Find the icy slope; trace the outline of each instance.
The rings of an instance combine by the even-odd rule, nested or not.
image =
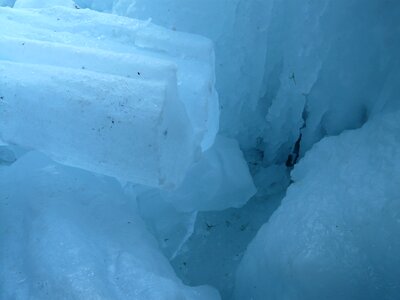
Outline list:
[[[238,272],[236,291],[236,299],[396,299],[400,292],[400,259],[398,255],[400,251],[400,158],[400,112],[389,114],[385,114],[373,119],[360,129],[344,132],[340,136],[323,139],[310,150],[292,173],[294,183],[288,190],[285,199],[267,224],[262,227],[254,241],[249,246]]]
[[[218,293],[208,287],[188,288],[180,283],[166,259],[161,253],[154,238],[150,235],[138,214],[134,199],[127,199],[117,181],[104,177],[96,176],[88,172],[61,166],[34,151],[21,158],[10,167],[0,167],[0,266],[0,299],[111,299],[219,299]]]

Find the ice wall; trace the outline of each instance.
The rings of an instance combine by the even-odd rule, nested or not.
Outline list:
[[[218,99],[214,86],[214,57],[212,44],[203,38],[166,30],[148,23],[94,12],[59,7],[34,11],[30,10],[3,8],[0,17],[1,26],[11,30],[3,32],[0,37],[1,50],[0,54],[2,74],[1,118],[0,133],[2,140],[35,148],[48,154],[58,161],[122,179],[152,186],[176,187],[183,179],[188,168],[194,160],[199,146],[204,152],[212,145],[218,128]],[[15,6],[30,7],[22,2],[17,2]],[[51,98],[57,101],[47,102],[43,98]]]
[[[203,34],[213,40],[216,46],[217,84],[221,98],[222,133],[231,135],[238,139],[253,173],[259,197],[266,199],[277,190],[289,183],[288,172],[293,166],[295,160],[288,160],[288,155],[299,156],[297,161],[325,136],[336,136],[349,129],[356,129],[382,113],[399,109],[399,40],[400,27],[397,17],[400,13],[400,6],[397,1],[363,1],[359,0],[341,1],[326,0],[305,2],[284,0],[253,1],[187,1],[183,4],[176,1],[160,0],[143,1],[115,0],[99,8],[118,14],[144,19],[151,18],[154,22],[170,28]],[[178,265],[183,270],[181,274],[189,281],[194,282],[214,277],[212,266],[208,271],[195,267],[200,265],[202,254],[182,253],[180,263],[199,263],[192,268]],[[194,248],[208,244],[201,239],[205,226],[199,220],[197,239],[187,244]],[[247,299],[246,289],[251,289],[251,280],[242,285],[240,297]],[[270,239],[284,235],[284,231],[269,231]],[[200,218],[217,220],[214,213],[203,213]],[[95,8],[99,1],[87,1],[81,4]],[[226,252],[221,251],[215,261],[224,261]],[[264,273],[254,271],[254,278],[262,277]],[[220,285],[223,280],[211,279]],[[220,290],[229,290],[228,283]],[[258,296],[263,299],[263,289]],[[277,291],[276,298],[282,298]],[[244,272],[240,280],[245,280]],[[299,203],[308,200],[298,199]],[[217,231],[228,233],[224,229]],[[221,213],[220,218],[227,216]],[[364,278],[358,277],[361,283]]]
[[[164,0],[120,0],[110,1],[88,0],[80,0],[76,2],[85,7],[108,11],[121,15],[145,20],[150,19],[156,24],[175,30],[199,34],[207,37],[214,41],[216,52],[216,64],[217,88],[220,97],[221,119],[221,132],[232,137],[240,137],[243,142],[254,141],[248,138],[248,134],[254,135],[249,130],[249,124],[254,124],[252,118],[260,117],[255,109],[259,98],[264,71],[265,53],[267,45],[265,42],[270,9],[272,2],[260,0],[249,1],[239,0],[221,0],[217,1],[209,0],[202,1],[194,0],[189,0],[182,3],[178,1]]]
[[[157,194],[159,199],[164,202],[170,203],[179,211],[185,212],[222,210],[233,207],[241,207],[255,194],[256,190],[247,165],[239,148],[237,141],[221,136],[217,136],[215,143],[208,151],[204,152],[200,160],[191,166],[186,177],[180,186],[176,189],[172,191],[150,190],[151,194]],[[146,192],[140,196],[146,198]]]
[[[398,184],[400,180],[400,125],[399,121],[400,112],[388,114],[384,114],[369,121],[360,129],[345,132],[338,136],[323,139],[310,150],[292,173],[293,184],[289,187],[285,199],[267,224],[263,226],[249,246],[238,272],[235,299],[395,299],[399,293],[400,260],[397,254],[400,250],[400,190]]]
[[[399,77],[397,71],[399,42],[397,38],[399,31],[397,19],[400,9],[397,1],[363,1],[359,0],[339,1],[325,0],[317,2],[299,2],[287,0],[247,1],[186,1],[185,5],[169,0],[120,0],[101,2],[108,3],[100,8],[99,0],[81,1],[81,5],[105,10],[127,16],[143,19],[150,19],[156,23],[173,29],[202,34],[213,40],[216,46],[217,85],[221,101],[221,132],[239,139],[242,149],[255,148],[257,139],[262,139],[265,143],[263,148],[265,164],[284,163],[302,130],[302,154],[325,135],[336,135],[346,129],[359,128],[381,105],[379,95],[387,89],[387,82]]]
[[[394,90],[393,78],[399,79],[398,67],[399,63],[398,50],[400,46],[398,37],[400,32],[397,16],[400,12],[400,4],[396,1],[359,1],[361,0],[304,2],[276,0],[273,6],[271,21],[268,31],[268,44],[265,73],[265,96],[260,102],[260,109],[266,109],[266,125],[264,133],[266,163],[284,161],[298,137],[302,126],[302,154],[309,150],[313,144],[325,136],[336,135],[347,129],[358,128],[380,109],[382,101],[388,102],[379,96],[383,93],[393,93],[388,97],[394,106],[397,99],[392,96],[398,95],[398,90],[385,92],[388,85]]]
[[[236,284],[236,299],[394,299],[399,292],[398,277],[398,260],[393,251],[399,247],[398,207],[398,123],[396,115],[381,115],[382,113],[399,110],[400,101],[399,80],[399,27],[398,17],[400,6],[397,1],[330,1],[308,2],[274,1],[269,29],[265,77],[265,96],[259,101],[259,109],[266,112],[263,142],[258,148],[263,150],[263,164],[270,167],[256,170],[255,182],[258,186],[261,179],[268,182],[262,173],[272,168],[271,163],[283,164],[299,140],[300,156],[306,155],[292,174],[293,184],[282,204],[268,223],[264,225],[248,249],[239,269]],[[362,129],[350,132],[345,131],[365,125]]]
[[[18,0],[15,9],[0,10],[0,43],[0,86],[6,97],[0,95],[0,169],[5,174],[32,174],[29,163],[13,172],[29,149],[16,145],[5,145],[1,139],[39,149],[61,162],[117,177],[121,186],[111,192],[128,203],[123,209],[112,201],[95,205],[82,194],[83,204],[74,204],[79,216],[75,217],[62,204],[60,212],[50,200],[46,200],[47,209],[36,202],[17,216],[25,219],[27,224],[38,215],[39,224],[55,225],[61,233],[69,232],[81,247],[73,255],[67,251],[72,247],[57,248],[57,254],[40,257],[45,248],[23,247],[31,233],[10,217],[2,224],[30,234],[18,235],[18,241],[6,235],[21,255],[8,256],[17,263],[20,256],[55,271],[27,279],[40,278],[40,284],[29,289],[23,278],[10,271],[3,277],[10,292],[15,282],[25,282],[21,297],[69,282],[74,297],[87,299],[90,294],[122,299],[134,289],[146,298],[191,298],[195,294],[208,300],[216,294],[208,288],[196,290],[185,287],[176,278],[162,254],[169,259],[180,279],[189,286],[209,284],[217,287],[224,299],[309,299],[393,299],[399,294],[398,186],[398,112],[400,108],[400,22],[400,3],[395,0],[323,0],[319,1],[261,0],[185,0],[78,0],[74,1],[44,0]],[[92,214],[98,206],[124,220],[125,216],[141,220],[130,233],[132,241],[122,234],[113,236],[113,251],[107,246],[111,236],[97,228],[112,228],[113,232],[123,231],[123,226],[111,217],[98,219]],[[55,275],[66,259],[77,262],[62,275],[80,270],[96,270],[96,281],[82,271],[77,278],[85,284],[78,285]],[[152,256],[142,256],[126,245],[127,241],[148,247],[151,234]],[[140,262],[113,258],[118,249],[139,258]],[[92,190],[110,180],[95,174],[96,182],[83,181]],[[6,191],[17,184],[33,191],[23,178],[17,183],[8,178],[4,186]],[[78,179],[88,173],[56,165],[57,175],[73,170]],[[53,245],[63,242],[41,230],[31,236],[42,236]],[[74,108],[72,100],[81,98],[91,105],[82,110]],[[119,106],[121,97],[132,111],[122,115]],[[151,97],[150,107],[138,105],[138,97]],[[65,185],[60,183],[60,198],[67,199],[65,188],[70,187],[68,177]],[[106,132],[88,132],[93,121]],[[164,124],[175,124],[176,137],[164,128]],[[158,146],[153,151],[143,151],[150,140]],[[53,183],[53,173],[35,185]],[[143,118],[128,121],[133,111],[140,112]],[[127,122],[126,130],[121,130],[115,119]],[[0,0],[0,6],[12,6],[14,1]],[[110,158],[106,165],[98,165],[99,158]],[[39,194],[46,199],[54,199],[42,189]],[[123,284],[116,283],[114,275],[125,278]],[[25,203],[18,193],[12,202]],[[221,126],[217,136],[219,109],[221,113]],[[163,287],[158,295],[151,287]],[[38,102],[42,96],[55,100]],[[151,266],[142,273],[142,263]],[[63,8],[51,8],[54,4],[67,6]],[[45,6],[39,10],[20,9]],[[73,122],[63,123],[68,115]],[[79,198],[79,190],[70,199]],[[137,202],[139,208],[128,211]],[[143,234],[144,240],[136,236],[137,232]],[[66,221],[59,226],[58,218]],[[250,243],[264,222],[254,241]]]

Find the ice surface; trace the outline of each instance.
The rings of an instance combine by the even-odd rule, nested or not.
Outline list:
[[[284,163],[298,137],[303,125],[302,155],[324,136],[338,134],[344,130],[358,128],[384,106],[399,106],[392,96],[388,104],[382,105],[380,94],[385,93],[398,94],[394,82],[400,79],[398,71],[400,63],[397,53],[400,48],[398,18],[400,7],[397,0],[375,1],[350,0],[346,1],[323,0],[316,2],[302,2],[286,0],[251,1],[239,0],[204,1],[190,0],[183,5],[177,1],[165,0],[115,0],[111,1],[79,0],[80,5],[127,16],[143,19],[151,18],[154,23],[170,28],[205,35],[214,41],[216,50],[217,85],[221,104],[221,131],[238,139],[242,148],[250,149],[255,146],[257,138],[265,140],[264,161],[266,165]]]
[[[12,32],[5,32],[4,36],[21,37],[25,39],[60,43],[95,50],[106,50],[126,55],[131,53],[145,55],[149,60],[156,58],[165,60],[176,65],[177,87],[180,99],[184,104],[197,137],[201,142],[204,151],[211,146],[219,126],[219,117],[218,97],[214,87],[215,82],[213,45],[208,39],[198,36],[186,34],[155,26],[146,21],[139,21],[86,10],[56,7],[36,11],[28,10],[4,9],[3,17],[0,24],[7,28],[13,28]],[[142,72],[136,71],[130,76],[142,76]],[[84,62],[85,56],[79,57],[80,61]],[[112,69],[118,71],[118,65]],[[69,50],[59,49],[64,53]],[[108,64],[105,60],[102,64]]]
[[[81,170],[65,167],[54,163],[42,155],[32,152],[22,157],[10,167],[0,168],[0,232],[0,299],[172,299],[219,299],[217,292],[208,287],[190,288],[185,286],[178,280],[169,264],[159,250],[156,242],[146,229],[137,212],[135,201],[126,197],[118,183],[106,177],[100,177]]]
[[[131,181],[153,186],[172,186],[179,183],[191,161],[187,155],[194,151],[187,119],[185,113],[174,100],[174,91],[169,90],[168,85],[158,82],[143,82],[136,80],[95,73],[85,70],[76,70],[56,67],[0,62],[2,100],[0,104],[0,130],[2,138],[7,141],[35,148],[47,153],[60,162]],[[179,157],[181,163],[171,165],[171,161],[176,161]],[[43,101],[50,98],[53,101]]]
[[[235,285],[235,280],[236,270],[242,258],[248,244],[254,237],[261,225],[265,223],[278,206],[285,190],[285,186],[281,186],[281,191],[267,198],[263,196],[255,196],[244,206],[240,209],[232,208],[221,211],[217,211],[199,212],[193,229],[193,233],[187,241],[179,250],[177,254],[171,262],[180,278],[188,285],[195,285],[207,283],[217,288],[221,294],[222,299],[233,299],[233,292]],[[251,299],[245,297],[242,299]]]
[[[398,255],[400,251],[400,160],[400,133],[399,112],[391,114],[385,114],[370,121],[359,130],[347,131],[337,137],[326,138],[314,146],[294,170],[292,176],[294,183],[289,188],[286,196],[281,205],[267,224],[263,226],[249,247],[238,271],[236,299],[396,299],[400,292],[400,259]]]
[[[300,1],[280,0],[75,0],[18,0],[14,9],[0,7],[0,113],[0,299],[218,299],[217,293],[209,287],[191,288],[187,286],[211,285],[218,289],[223,299],[397,299],[400,292],[399,184],[400,38],[400,6],[397,0]],[[30,147],[45,152],[48,158],[33,152],[25,156]],[[13,6],[14,0],[0,0],[0,6]],[[69,165],[65,167],[52,162],[51,158]],[[112,175],[114,179],[97,173]]]
[[[302,155],[311,148],[313,144],[325,136],[340,134],[343,130],[358,128],[380,108],[383,100],[380,96],[388,85],[392,88],[396,87],[392,80],[399,80],[398,68],[400,61],[397,53],[400,46],[398,19],[400,8],[399,1],[366,1],[356,0],[342,1],[328,0],[304,2],[285,0],[275,0],[274,3],[266,42],[269,46],[267,52],[264,81],[265,95],[260,102],[259,109],[266,111],[266,121],[258,126],[265,126],[264,140],[268,141],[265,146],[265,161],[269,163],[284,162],[293,145],[299,136],[300,129],[304,124],[302,143]],[[398,91],[392,91],[390,98],[391,104],[398,103]]]
[[[232,136],[237,136],[240,132],[242,139],[247,139],[244,135],[249,133],[246,129],[249,123],[253,123],[249,115],[254,116],[258,114],[255,110],[260,93],[264,71],[267,44],[265,43],[269,14],[272,1],[256,0],[252,1],[242,0],[205,0],[201,1],[195,0],[186,0],[183,5],[180,1],[162,0],[117,0],[113,1],[97,0],[80,0],[76,2],[85,7],[113,12],[117,14],[145,20],[149,18],[156,24],[175,30],[199,34],[209,38],[214,41],[216,52],[217,89],[219,93],[221,106],[221,129],[223,133]]]
[[[167,258],[170,260],[174,259],[188,239],[192,235],[197,217],[197,211],[187,212],[178,211],[172,204],[164,201],[156,189],[150,190],[152,191],[139,192],[137,198],[139,211],[141,216],[146,223],[149,229],[153,234],[157,240],[161,249]]]
[[[241,207],[255,194],[256,190],[246,163],[236,141],[222,136],[217,136],[214,145],[204,153],[200,160],[189,169],[187,176],[179,187],[173,191],[169,191],[139,187],[129,184],[126,188],[127,192],[137,195],[140,214],[156,238],[164,254],[171,260],[184,253],[188,243],[193,239],[193,235],[197,236],[199,224],[197,216],[200,211],[218,211],[233,207]],[[204,268],[197,273],[207,274],[209,268]],[[195,259],[185,256],[188,263]]]
[[[243,155],[236,141],[222,136],[217,136],[216,140],[212,148],[205,152],[200,160],[190,168],[185,179],[179,187],[172,191],[157,191],[158,196],[162,201],[173,204],[176,209],[183,212],[204,211],[221,210],[233,207],[238,207],[242,206],[255,194],[256,190],[247,165],[243,157]],[[149,191],[151,195],[155,191]],[[142,197],[147,197],[143,194]]]
[[[87,11],[79,12],[75,9],[54,8],[40,11],[4,9],[0,19],[2,26],[13,29],[0,35],[1,50],[0,55],[4,72],[8,73],[2,83],[7,85],[3,93],[11,94],[20,100],[20,107],[9,97],[2,101],[2,115],[11,121],[2,125],[3,139],[40,149],[59,161],[116,177],[152,186],[175,186],[179,184],[191,162],[199,143],[204,151],[212,145],[218,126],[218,99],[214,89],[213,58],[212,44],[205,39],[173,32],[142,22],[115,17]],[[22,115],[18,112],[25,103],[29,90],[40,84],[44,85],[48,97],[58,97],[59,103],[51,108],[41,104],[40,99],[44,96],[37,90],[29,111],[29,118],[37,121],[50,109],[63,110],[72,96],[76,108],[69,111],[69,125],[64,124],[58,116],[46,113],[48,121],[59,118],[58,127],[53,127],[44,122],[47,132],[42,131],[41,140],[36,138],[35,130],[44,129],[30,126],[31,132],[16,128]],[[62,127],[71,138],[64,140],[64,145],[56,135]],[[12,93],[13,81],[27,81],[18,88],[18,93]],[[108,39],[104,34],[107,30],[123,32],[117,37],[113,33]],[[23,70],[36,73],[37,77],[21,74]],[[78,88],[80,81],[87,92],[83,94]],[[104,142],[113,136],[114,144]],[[124,34],[127,38],[134,36],[134,41],[124,40]],[[103,99],[104,104],[94,105],[99,99]],[[130,156],[131,163],[120,160]],[[110,114],[105,107],[112,107],[114,112]],[[181,106],[181,99],[187,112]],[[51,145],[49,140],[58,145]],[[71,134],[78,131],[80,135]],[[5,70],[12,69],[14,73]],[[68,110],[62,112],[68,114]]]

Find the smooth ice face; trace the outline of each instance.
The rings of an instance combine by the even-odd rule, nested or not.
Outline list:
[[[188,239],[192,236],[197,218],[197,211],[187,212],[178,211],[172,204],[165,201],[159,194],[158,190],[154,189],[139,193],[138,194],[137,199],[139,212],[151,232],[157,240],[160,247],[164,254],[170,261],[175,258],[177,254],[181,251]]]
[[[272,5],[272,1],[256,0],[249,1],[245,0],[187,0],[183,3],[179,1],[169,0],[76,0],[80,5],[94,9],[104,10],[121,15],[144,20],[151,19],[154,23],[170,29],[198,34],[209,38],[214,42],[216,51],[216,60],[217,88],[220,97],[221,111],[221,132],[230,136],[240,136],[242,140],[247,141],[248,125],[254,123],[254,118],[259,116],[255,110],[262,89],[262,82],[264,71],[267,43],[265,43],[270,10]]]
[[[190,168],[185,179],[179,187],[173,191],[158,191],[161,199],[166,202],[173,204],[178,211],[188,212],[222,210],[233,207],[241,207],[257,192],[252,179],[246,162],[236,140],[231,139],[218,135],[212,148],[203,153],[202,158]]]
[[[0,19],[0,24],[12,30],[0,33],[0,61],[4,74],[2,80],[3,88],[0,114],[5,121],[1,125],[0,134],[3,140],[39,149],[61,162],[145,185],[169,188],[178,186],[200,147],[206,151],[213,143],[218,127],[218,97],[214,88],[214,61],[212,44],[204,38],[170,31],[147,23],[85,10],[58,8],[38,10],[3,9]],[[58,100],[50,102],[43,101],[44,97]],[[30,123],[21,122],[22,118],[30,119]]]
[[[204,152],[200,160],[192,165],[188,171],[186,176],[181,185],[176,190],[160,190],[148,189],[139,193],[139,198],[144,201],[148,198],[171,204],[177,211],[184,212],[209,211],[222,210],[233,207],[241,207],[257,192],[247,164],[236,140],[231,139],[218,135],[212,148]]]
[[[96,176],[85,171],[66,167],[56,164],[40,154],[33,152],[22,157],[10,167],[0,167],[0,226],[2,230],[0,237],[0,280],[1,284],[0,299],[169,299],[219,299],[217,292],[209,287],[190,288],[185,286],[178,280],[168,262],[159,250],[157,244],[138,215],[134,199],[127,198],[116,181],[105,177]]]
[[[183,154],[190,153],[192,144],[178,144],[177,140],[185,141],[185,136],[190,141],[190,133],[182,130],[189,125],[179,121],[179,110],[167,107],[174,96],[165,84],[144,82],[84,71],[33,65],[0,62],[2,99],[0,106],[0,130],[3,140],[35,148],[49,154],[57,161],[126,180],[154,186],[164,186],[173,185],[179,182],[179,176],[183,176],[190,161],[182,161],[181,168],[177,172],[169,165],[173,156],[184,158]],[[187,117],[181,110],[183,120]],[[174,119],[170,122],[171,117],[172,110]]]
[[[337,137],[325,138],[313,147],[292,173],[293,185],[289,188],[285,199],[269,221],[259,232],[247,251],[239,269],[237,279],[236,299],[395,299],[400,292],[400,259],[398,255],[400,251],[400,186],[400,133],[399,112],[391,114],[385,114],[370,121],[361,129],[345,132]]]

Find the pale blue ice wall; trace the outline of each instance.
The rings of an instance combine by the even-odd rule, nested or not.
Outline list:
[[[360,129],[346,131],[338,136],[323,139],[311,149],[294,169],[291,175],[294,182],[288,189],[284,199],[269,221],[262,227],[248,247],[237,273],[235,299],[263,299],[346,300],[356,299],[371,300],[381,299],[388,300],[397,299],[400,292],[400,259],[398,255],[400,251],[400,159],[400,132],[399,111],[372,118]]]
[[[268,34],[265,79],[265,96],[261,102],[267,112],[267,125],[263,134],[267,145],[265,158],[268,162],[285,160],[287,152],[299,136],[299,129],[306,120],[306,126],[303,130],[302,149],[303,153],[325,135],[336,135],[346,129],[359,127],[372,115],[381,110],[383,106],[397,105],[385,102],[394,101],[399,94],[398,85],[391,83],[399,80],[399,67],[400,31],[398,17],[400,13],[400,3],[396,1],[386,1],[368,0],[300,2],[283,0],[275,2]],[[386,98],[380,98],[384,93]]]
[[[339,0],[303,1],[281,0],[249,1],[206,1],[140,0],[88,1],[76,1],[83,5],[141,19],[149,19],[158,24],[174,29],[201,34],[212,39],[216,46],[217,87],[221,104],[221,132],[239,138],[242,148],[251,148],[262,140],[265,164],[284,163],[307,118],[307,127],[303,130],[302,153],[325,135],[335,135],[346,129],[359,127],[374,113],[393,104],[385,104],[388,100],[376,100],[379,95],[399,94],[394,83],[398,78],[399,21],[400,5],[396,0],[381,1],[377,0]]]
[[[123,0],[114,1],[111,8],[111,1],[94,0],[90,1],[81,0],[76,2],[83,6],[110,11],[122,15],[142,19],[150,19],[155,23],[174,30],[195,33],[208,37],[214,41],[216,52],[216,66],[217,88],[220,97],[221,109],[221,132],[228,135],[237,137],[240,133],[243,140],[247,140],[249,119],[242,118],[245,116],[254,115],[261,88],[264,69],[268,17],[272,1],[255,0],[251,1],[235,0],[222,0],[218,1],[208,0],[203,1],[193,0],[186,1],[152,0],[127,1]]]
[[[191,285],[210,284],[218,288],[225,299],[231,299],[234,288],[236,298],[273,299],[320,299],[330,295],[335,299],[395,299],[400,290],[398,283],[399,215],[398,113],[388,117],[381,113],[399,110],[400,86],[400,20],[400,2],[393,0],[332,0],[310,1],[280,0],[251,1],[245,0],[181,0],[118,0],[114,1],[92,0],[76,0],[80,6],[146,20],[151,18],[153,22],[175,30],[202,34],[212,39],[216,47],[217,86],[221,102],[221,133],[238,139],[252,170],[258,191],[256,196],[246,207],[218,212],[186,212],[191,209],[210,210],[241,205],[252,195],[254,189],[235,142],[231,140],[214,146],[192,170],[181,195],[149,193],[141,193],[139,197],[142,214],[152,226],[153,231],[166,255],[174,257],[173,266],[183,281]],[[306,155],[289,178],[285,162],[302,132],[300,152]],[[268,219],[290,179],[294,182],[279,209],[259,232],[241,260],[243,253],[261,225]],[[238,163],[229,172],[223,159],[228,149]],[[2,155],[6,166],[15,159],[8,152]],[[245,189],[233,184],[242,178]],[[234,277],[238,263],[241,263],[235,283]],[[102,235],[102,240],[109,240],[109,235]],[[104,210],[113,212],[106,204]],[[203,169],[212,172],[210,177]]]
[[[117,1],[113,12],[146,19],[151,18],[155,22],[171,28],[203,34],[212,38],[216,44],[217,67],[219,71],[217,79],[221,102],[224,107],[222,111],[223,129],[225,133],[232,134],[240,140],[242,148],[252,148],[255,144],[258,151],[247,151],[251,163],[262,161],[263,168],[253,167],[258,189],[272,191],[276,183],[272,178],[286,180],[279,168],[272,164],[284,164],[296,141],[302,132],[301,155],[325,136],[337,135],[348,129],[359,128],[370,119],[384,111],[398,109],[400,94],[399,88],[400,76],[399,71],[400,29],[399,25],[400,5],[399,1],[359,0],[343,0],[303,1],[275,0],[259,2],[243,1],[222,2],[192,1],[186,2],[154,0],[150,1]],[[200,267],[182,267],[182,263],[191,264],[190,254],[183,255],[176,266],[188,281],[197,283],[211,278],[227,298],[231,289],[228,278],[237,253],[219,251],[213,267],[218,264],[221,276],[216,276],[212,266],[203,263]],[[244,299],[249,291],[257,299],[264,299],[266,292],[262,287],[258,292],[252,290],[251,282],[259,278],[266,278],[270,271],[269,265],[259,267],[250,281],[242,280],[252,273],[242,273],[237,284],[240,289],[238,299]],[[293,252],[291,256],[282,256],[259,252],[248,252],[248,257],[254,256],[254,269],[257,270],[258,262],[264,260],[293,260],[302,253]],[[230,72],[230,68],[224,69],[224,62],[229,61],[234,65],[241,62],[240,58],[246,54],[257,66],[247,65],[250,74]],[[290,289],[286,284],[279,290],[279,284],[285,282],[286,277],[282,277],[259,281],[258,286],[278,287],[269,296],[279,299],[283,297],[282,291]],[[304,275],[299,272],[295,279],[304,284],[292,285],[293,293],[288,296],[310,299],[295,290],[313,284],[313,277]],[[194,248],[213,249],[212,244],[205,246],[201,236],[207,227],[200,221],[197,226],[198,238],[194,237],[190,243]],[[363,289],[363,283],[373,285],[362,276],[356,278],[360,287],[352,286],[341,297],[348,298]],[[327,282],[320,284],[346,291],[346,287],[339,284],[334,286],[335,278],[321,275]],[[215,214],[201,213],[200,220],[219,220]],[[262,25],[259,32],[245,25],[259,20]],[[234,53],[235,47],[223,47],[233,41],[237,41],[240,53],[237,58]],[[246,78],[260,80],[260,76],[264,79],[262,84],[248,84]],[[383,230],[398,236],[398,228],[388,226]],[[201,253],[192,255],[192,262],[205,260]],[[270,234],[269,239],[284,238],[286,234],[282,229],[277,236]],[[340,218],[341,213],[339,208],[329,218],[333,219]],[[376,282],[385,281],[384,273],[377,273]],[[304,210],[323,210],[324,207],[305,206]],[[245,11],[242,6],[254,4],[257,9]],[[221,80],[231,85],[226,95]],[[324,240],[319,235],[316,247],[323,247]],[[362,183],[356,183],[352,189],[361,191]],[[340,261],[347,252],[336,252]],[[227,212],[218,216],[231,221]],[[276,223],[274,228],[288,228],[281,223]],[[368,164],[369,156],[364,156],[361,163]],[[352,205],[356,207],[360,200],[354,197]],[[315,246],[310,243],[301,245],[304,249]],[[385,249],[386,243],[380,239],[380,248]],[[328,160],[332,158],[328,155],[318,163],[325,164],[324,159]],[[252,110],[254,101],[258,102],[257,110]],[[287,245],[277,243],[276,248],[281,249]],[[271,247],[260,242],[257,247]],[[307,219],[298,223],[306,227]],[[350,222],[345,225],[351,228],[356,224]],[[367,254],[367,260],[376,258]],[[232,234],[229,227],[225,235]],[[243,84],[231,84],[237,80]],[[352,181],[351,176],[342,179]],[[285,272],[278,267],[274,271]],[[395,269],[387,269],[392,275]],[[315,220],[319,215],[309,216]],[[219,234],[225,230],[218,227]],[[319,290],[320,295],[328,291]],[[251,96],[245,97],[239,91]],[[363,273],[365,269],[359,268],[359,272]],[[224,30],[223,34],[218,34],[219,30]],[[301,207],[301,199],[296,199]],[[372,217],[364,215],[360,219]],[[379,199],[383,205],[385,199]],[[334,234],[327,238],[336,238]],[[299,268],[304,267],[299,261]],[[312,234],[306,231],[305,236]],[[246,36],[247,40],[239,37]],[[348,150],[357,152],[362,150]]]

